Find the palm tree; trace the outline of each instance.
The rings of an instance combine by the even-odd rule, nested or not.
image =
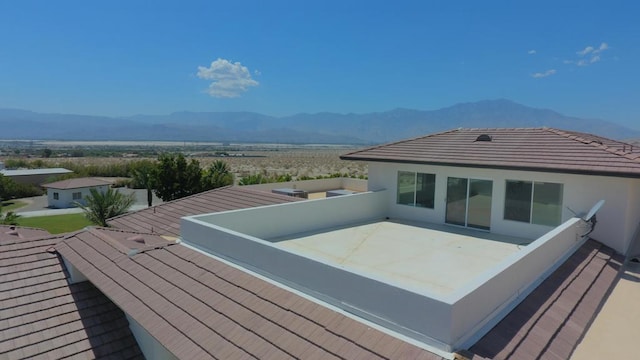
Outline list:
[[[207,190],[221,187],[225,186],[232,185],[234,181],[233,175],[227,163],[221,160],[216,160],[208,168],[203,175],[202,182],[203,186],[203,190]]]
[[[90,190],[91,194],[84,199],[86,204],[75,202],[75,204],[84,210],[86,218],[97,225],[107,227],[107,219],[126,213],[135,201],[135,194],[126,195],[111,188],[108,188],[106,192],[101,192],[93,188]]]

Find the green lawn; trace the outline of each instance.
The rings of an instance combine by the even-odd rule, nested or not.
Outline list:
[[[69,232],[79,230],[87,226],[94,225],[84,217],[84,213],[79,213],[77,214],[71,214],[35,217],[20,217],[18,220],[18,225],[28,227],[41,228],[46,230],[53,234]]]
[[[18,200],[8,200],[2,202],[2,208],[3,212],[14,211],[27,205],[28,205],[26,202]]]

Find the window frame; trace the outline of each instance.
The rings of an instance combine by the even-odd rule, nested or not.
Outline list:
[[[57,192],[53,192],[53,199],[55,200],[59,200],[59,193]]]
[[[435,198],[436,174],[413,171],[398,170],[396,180],[396,204],[420,208],[431,209],[435,209]],[[401,183],[400,179],[402,175],[406,176],[412,173],[413,180],[411,185],[414,189],[410,192],[401,193],[400,190]],[[432,190],[425,199],[424,194],[419,195],[419,191],[424,191],[426,186],[428,191],[428,184],[432,184]],[[410,203],[406,201],[401,201],[402,194],[405,196],[410,193],[412,193],[412,200]],[[425,182],[426,179],[432,179],[429,181]],[[420,189],[417,185],[421,184]]]
[[[82,198],[82,192],[73,192],[72,195],[72,200],[81,200]]]
[[[503,214],[503,220],[512,221],[537,225],[555,227],[562,224],[562,207],[564,200],[564,183],[541,181],[525,180],[505,179],[505,192]],[[559,186],[558,198],[553,200],[557,200],[557,207],[559,210],[557,217],[553,223],[545,222],[544,220],[537,218],[535,209],[536,205],[542,203],[536,197],[536,187],[544,184]],[[528,220],[511,218],[507,218],[508,211],[507,207],[509,199],[508,196],[508,190],[509,182],[528,184],[530,193],[528,196]]]

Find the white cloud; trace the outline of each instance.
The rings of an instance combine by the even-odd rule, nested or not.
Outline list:
[[[608,49],[608,44],[603,42],[600,46],[598,50],[597,49],[597,53],[601,52]]]
[[[529,49],[528,54],[533,55],[537,53],[537,51],[533,49],[531,50],[530,51]]]
[[[229,98],[238,97],[243,93],[247,91],[249,87],[256,86],[260,84],[252,78],[248,68],[244,66],[239,62],[232,63],[228,60],[219,58],[212,62],[210,67],[198,66],[197,76],[202,79],[208,80],[212,80],[207,91],[211,96],[216,97]]]
[[[583,56],[584,56],[594,51],[594,48],[591,46],[587,46],[582,50],[577,52],[578,55]]]
[[[531,75],[534,78],[544,78],[555,74],[557,70],[553,69],[549,69],[548,71],[535,73]]]
[[[577,52],[578,55],[583,56],[590,54],[597,54],[602,52],[608,49],[608,44],[603,42],[598,48],[594,48],[593,46],[588,46],[586,47],[582,50]]]
[[[576,52],[581,59],[575,61],[569,60],[564,61],[565,64],[574,64],[578,66],[587,66],[599,62],[601,58],[600,54],[604,51],[609,49],[608,43],[602,42],[599,47],[587,46],[583,50]]]

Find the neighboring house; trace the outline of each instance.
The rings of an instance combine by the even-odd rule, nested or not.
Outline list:
[[[161,359],[189,358],[418,359],[470,358],[474,359],[569,358],[619,275],[624,251],[629,248],[638,220],[638,151],[622,143],[589,135],[549,129],[488,129],[452,131],[346,154],[345,159],[370,161],[369,192],[314,200],[304,200],[243,187],[225,187],[110,219],[109,224],[119,229],[94,228],[58,237],[42,237],[41,242],[14,240],[21,229],[9,229],[8,239],[0,239],[0,281],[10,285],[0,288],[0,311],[6,308],[9,321],[0,322],[1,333],[18,334],[0,342],[0,357],[21,358],[38,355],[58,358],[101,349]],[[50,312],[21,307],[48,282],[36,277],[45,270],[57,279],[55,293],[69,294],[65,287],[85,286],[96,290],[91,299],[107,299],[119,309],[99,318],[90,317],[95,311],[77,312],[71,308],[69,318],[51,318]],[[593,233],[586,236],[592,225],[571,213],[566,207],[585,214],[598,200],[606,200]],[[118,342],[93,336],[113,319],[119,319],[109,329],[121,327],[123,316],[129,325]],[[52,348],[45,336],[66,331],[79,336],[56,337]],[[64,306],[85,307],[84,297],[72,295],[74,300]],[[138,346],[130,346],[133,335]]]
[[[0,174],[1,174],[10,178],[17,183],[24,184],[41,185],[51,178],[71,173],[74,171],[62,168],[53,168],[31,169],[17,169],[13,170],[0,168]]]
[[[75,207],[75,201],[81,204],[85,204],[85,197],[91,194],[90,193],[91,189],[95,189],[100,192],[105,192],[111,185],[111,183],[107,181],[95,178],[74,178],[41,185],[47,189],[48,206],[51,208],[66,208]]]

